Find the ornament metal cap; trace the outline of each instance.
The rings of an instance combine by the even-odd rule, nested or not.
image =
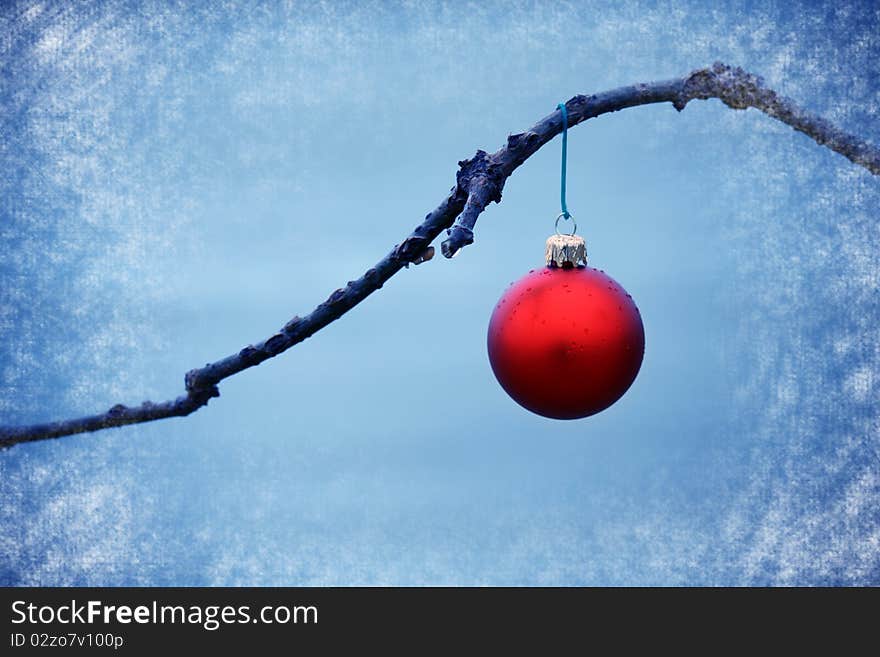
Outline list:
[[[546,240],[545,259],[547,266],[566,267],[583,267],[587,265],[587,257],[585,241],[582,237],[576,235],[560,234],[556,233]]]

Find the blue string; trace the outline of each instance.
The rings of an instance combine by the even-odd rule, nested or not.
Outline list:
[[[568,120],[567,109],[564,103],[559,103],[556,108],[561,110],[563,123],[562,140],[561,175],[561,192],[560,194],[562,214],[566,220],[571,216],[568,211],[566,201],[566,175],[567,153],[567,138]]]

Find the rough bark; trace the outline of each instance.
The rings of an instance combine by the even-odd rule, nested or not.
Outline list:
[[[480,150],[471,158],[460,162],[455,185],[444,200],[407,237],[361,277],[336,290],[308,315],[291,319],[281,330],[262,341],[220,360],[190,371],[185,374],[186,394],[168,401],[130,407],[119,404],[102,414],[44,424],[0,428],[0,447],[172,417],[186,416],[206,405],[211,398],[219,396],[218,384],[225,379],[282,353],[340,317],[375,291],[402,268],[429,260],[434,252],[431,242],[446,229],[447,235],[441,246],[443,255],[450,259],[473,240],[476,220],[490,202],[500,202],[505,181],[523,162],[562,131],[561,111],[555,110],[525,132],[508,136],[507,144],[492,154]],[[875,174],[880,176],[880,149],[853,135],[848,134],[824,119],[809,113],[765,86],[762,79],[739,68],[717,63],[711,67],[697,70],[684,77],[659,82],[636,84],[589,96],[579,95],[566,102],[570,128],[596,116],[635,106],[668,102],[681,112],[690,100],[717,98],[733,109],[755,108],[801,132]]]

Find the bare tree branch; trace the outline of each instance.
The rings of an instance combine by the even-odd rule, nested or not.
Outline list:
[[[305,317],[294,317],[279,331],[265,340],[215,362],[187,372],[185,379],[186,395],[161,403],[146,402],[136,407],[117,405],[102,414],[45,424],[0,428],[0,447],[172,417],[186,416],[206,405],[211,398],[219,396],[218,382],[277,355],[309,337],[347,312],[376,290],[401,269],[431,259],[434,251],[430,244],[445,229],[449,235],[441,246],[444,256],[451,257],[473,241],[475,222],[490,202],[500,202],[504,184],[513,171],[562,130],[561,112],[557,109],[525,132],[508,136],[506,145],[491,155],[479,149],[473,158],[459,162],[456,184],[447,196],[407,238],[358,279],[337,290]],[[880,149],[839,129],[826,120],[809,113],[765,86],[762,79],[741,69],[717,63],[710,68],[699,69],[684,77],[665,81],[632,85],[589,96],[579,95],[566,102],[570,127],[594,117],[634,106],[670,102],[681,112],[690,100],[717,98],[733,109],[753,107],[801,132],[875,174],[880,176]]]

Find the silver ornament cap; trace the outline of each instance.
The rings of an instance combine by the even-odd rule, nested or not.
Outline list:
[[[557,233],[549,237],[546,242],[545,259],[547,266],[564,267],[585,267],[587,263],[587,257],[585,241],[582,237],[576,235],[562,234]]]

